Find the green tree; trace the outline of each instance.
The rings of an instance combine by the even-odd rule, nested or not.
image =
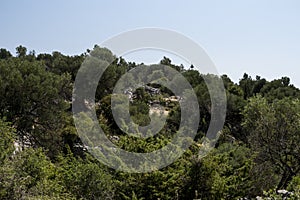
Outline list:
[[[246,73],[244,73],[243,78],[239,81],[239,85],[243,91],[244,95],[244,99],[246,99],[252,96],[253,96],[253,88],[254,82],[251,77],[252,76],[250,76]]]
[[[1,48],[0,51],[0,59],[7,59],[13,56],[12,55],[8,50],[7,50],[3,48]]]
[[[290,79],[287,77],[282,77],[281,79],[277,79],[267,83],[263,86],[260,93],[265,97],[266,97],[269,102],[271,102],[276,99],[283,99],[287,97],[299,98],[300,96],[300,90],[296,88],[296,87],[290,84]]]
[[[300,139],[299,135],[300,135],[299,129],[300,125],[300,101],[287,98],[280,100],[276,100],[272,103],[268,103],[266,99],[259,96],[250,99],[248,104],[243,112],[244,118],[243,126],[249,135],[249,142],[253,149],[257,150],[261,159],[265,161],[269,161],[279,170],[281,178],[277,186],[278,190],[286,187],[293,177],[299,173],[300,169],[300,163],[299,156],[300,150],[299,145]]]
[[[99,164],[97,161],[89,156],[84,160],[74,157],[70,151],[66,156],[59,156],[57,165],[60,166],[57,170],[58,170],[58,178],[66,189],[68,191],[76,197],[76,199],[87,199],[85,200],[94,199],[114,199],[114,184],[111,176],[104,166]]]
[[[172,64],[172,63],[171,59],[168,58],[164,56],[162,60],[161,60],[159,64],[164,65],[171,67],[176,70],[178,71],[182,71],[184,69],[180,66],[179,66]]]
[[[9,125],[11,124],[0,119],[0,165],[2,165],[7,158],[12,155],[13,150],[14,152],[14,147],[13,143],[15,138],[15,130]]]
[[[43,61],[46,67],[49,71],[59,75],[66,73],[70,74],[72,78],[74,81],[78,70],[83,62],[86,55],[84,54],[72,56],[67,56],[62,54],[62,53],[56,51],[51,54],[39,54],[36,59],[40,61]]]
[[[0,169],[1,184],[0,185],[0,199],[11,199],[15,200],[20,199],[73,199],[71,194],[66,191],[63,185],[60,184],[61,181],[57,178],[56,166],[45,156],[44,152],[40,149],[36,149],[28,148],[21,152],[17,152],[15,156],[11,159],[5,162],[5,163]]]
[[[27,52],[27,48],[21,45],[17,47],[16,48],[16,53],[18,57],[25,57]]]
[[[254,165],[253,161],[254,157],[250,149],[244,146],[239,146],[235,144],[226,143],[211,152],[205,157],[200,159],[192,156],[190,170],[188,171],[189,175],[186,184],[186,188],[184,192],[184,199],[191,199],[195,198],[206,199],[235,199],[247,196],[251,194],[251,186],[253,182],[251,171]]]
[[[244,141],[245,143],[246,139],[246,138],[242,131],[241,123],[243,118],[241,112],[245,106],[246,102],[244,99],[244,93],[242,89],[236,84],[231,81],[230,78],[225,75],[222,76],[222,77],[226,91],[227,100],[227,104],[226,119],[225,124],[226,128],[230,131],[223,131],[223,136],[219,139],[219,143],[225,140],[225,141],[233,137],[238,140]]]
[[[7,118],[16,129],[17,136],[21,144],[44,147],[51,150],[50,152],[54,154],[58,152],[59,148],[62,144],[62,137],[61,132],[65,125],[64,123],[66,115],[65,111],[69,108],[69,104],[66,100],[71,93],[71,88],[70,77],[67,75],[58,76],[45,70],[43,63],[36,61],[32,61],[32,62],[18,58],[6,60],[0,60],[0,116]]]

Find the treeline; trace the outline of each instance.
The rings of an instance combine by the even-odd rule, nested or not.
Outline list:
[[[174,163],[162,169],[149,173],[127,173],[108,168],[91,156],[77,134],[72,115],[72,92],[76,75],[83,62],[89,55],[111,63],[101,78],[95,96],[97,104],[96,111],[100,126],[116,145],[128,151],[143,153],[158,150],[170,141],[180,126],[180,107],[177,101],[167,104],[162,100],[173,95],[169,89],[158,85],[150,85],[159,89],[160,93],[152,95],[142,87],[135,92],[134,99],[130,104],[130,113],[136,124],[145,125],[149,124],[149,102],[161,102],[168,110],[167,122],[158,135],[145,139],[134,137],[123,133],[113,119],[110,100],[115,85],[122,75],[134,68],[143,65],[117,58],[109,50],[96,45],[94,49],[77,56],[66,56],[57,51],[50,54],[37,54],[33,51],[28,52],[24,46],[16,47],[16,57],[5,49],[0,49],[0,199],[232,199],[262,197],[281,198],[283,194],[278,194],[278,190],[287,190],[284,195],[292,199],[300,198],[300,121],[300,90],[291,84],[288,77],[270,81],[258,76],[254,78],[246,74],[235,84],[227,75],[222,75],[227,97],[227,110],[225,123],[215,149],[202,159],[198,155],[202,142],[209,125],[211,116],[211,105],[210,96],[203,77],[216,77],[212,75],[201,75],[192,65],[189,69],[174,64],[165,56],[159,63],[171,67],[183,75],[189,82],[198,98],[200,117],[198,132],[190,148]],[[152,73],[163,74],[163,70],[158,69]]]

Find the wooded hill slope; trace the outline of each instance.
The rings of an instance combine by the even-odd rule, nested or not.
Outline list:
[[[238,83],[233,83],[227,75],[222,75],[227,97],[227,110],[225,123],[215,149],[203,158],[199,158],[198,153],[201,147],[201,139],[205,134],[209,126],[211,110],[210,96],[202,76],[210,76],[219,78],[212,75],[202,75],[193,67],[186,68],[172,64],[171,60],[165,57],[159,63],[169,66],[181,73],[190,83],[198,99],[200,116],[198,132],[190,148],[174,163],[162,169],[149,173],[126,173],[109,168],[91,156],[79,138],[73,121],[72,110],[72,90],[77,71],[87,56],[106,56],[101,59],[114,60],[101,78],[95,96],[97,104],[96,110],[100,125],[107,135],[117,145],[125,150],[142,153],[157,150],[167,144],[177,131],[180,123],[180,107],[177,101],[166,101],[174,94],[167,88],[157,85],[147,85],[160,91],[152,95],[144,86],[133,92],[134,97],[130,105],[130,113],[136,124],[145,125],[149,123],[149,111],[154,101],[167,109],[167,122],[162,130],[155,136],[145,139],[134,137],[123,133],[112,118],[110,98],[115,85],[124,73],[142,64],[133,63],[116,57],[107,49],[97,46],[78,56],[69,56],[56,52],[49,54],[37,54],[33,51],[28,53],[25,47],[19,46],[15,57],[5,49],[0,49],[0,199],[236,199],[245,197],[252,198],[258,196],[278,198],[282,195],[276,193],[277,189],[289,190],[288,196],[292,199],[300,199],[300,101],[300,90],[291,84],[288,77],[270,81],[258,76],[253,78],[245,73]]]

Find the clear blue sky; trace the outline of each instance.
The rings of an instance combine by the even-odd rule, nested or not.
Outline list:
[[[21,44],[25,46],[30,50],[34,50],[38,53],[57,51],[70,55],[83,53],[88,48],[92,48],[95,44],[99,44],[110,37],[124,31],[144,27],[154,27],[165,28],[177,31],[191,38],[203,47],[215,63],[219,72],[227,74],[235,81],[239,80],[245,71],[254,78],[256,74],[269,79],[279,78],[283,76],[289,76],[294,84],[299,87],[300,81],[300,1],[296,0],[264,0],[218,0],[220,1],[210,0],[205,1],[197,0],[192,1],[158,0],[145,1],[137,0],[118,1],[114,0],[92,0],[88,1],[68,0],[53,0],[49,1],[33,0],[2,0],[0,8],[0,48],[6,48],[15,54],[15,47]],[[153,62],[159,62],[155,58]]]

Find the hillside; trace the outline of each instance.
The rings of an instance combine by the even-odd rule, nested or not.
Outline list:
[[[128,62],[121,57],[117,57],[109,50],[95,45],[94,49],[75,56],[68,56],[56,51],[51,54],[37,54],[33,51],[27,53],[26,47],[18,46],[16,57],[6,49],[0,48],[0,199],[197,199],[228,199],[253,198],[257,196],[279,198],[284,195],[295,199],[300,198],[300,110],[300,90],[290,83],[289,77],[271,80],[258,76],[254,78],[245,73],[236,84],[226,75],[202,74],[194,67],[173,64],[166,56],[158,63],[151,65]],[[83,88],[75,88],[78,81],[77,73],[88,69],[83,63],[88,63],[95,68],[95,73],[91,73],[96,77],[104,62],[108,66],[98,81],[91,80],[88,76],[81,82]],[[118,158],[119,149],[144,155],[158,151],[171,142],[170,153],[164,153],[156,157],[147,157],[139,162],[134,161],[135,157]],[[207,137],[212,121],[216,120],[223,103],[226,107],[226,115],[222,128],[213,127],[216,138]],[[114,147],[104,146],[99,138],[95,122],[96,121]],[[93,131],[91,135],[84,137],[77,132],[82,126],[84,131]],[[214,148],[207,152],[206,144],[213,144]],[[97,85],[94,95],[90,95],[93,84]],[[93,121],[88,117],[92,112],[97,118]],[[111,162],[118,164],[118,169],[110,167]],[[182,125],[183,116],[188,117],[186,124]],[[183,153],[180,148],[186,144],[188,148]],[[191,134],[194,124],[196,124],[195,136]],[[218,86],[216,82],[224,84],[224,90]],[[167,165],[163,166],[170,159],[175,161]],[[277,192],[285,190],[289,191],[282,195]],[[184,85],[181,79],[187,81],[188,87]],[[80,119],[81,127],[77,124],[76,119]],[[147,76],[139,69],[147,70]],[[122,75],[130,73],[125,78],[121,79]],[[116,119],[113,108],[120,119]],[[152,128],[143,132],[148,125]],[[180,143],[172,144],[177,138]],[[213,96],[220,99],[211,101]],[[226,95],[224,100],[220,91]],[[213,86],[207,88],[208,83]],[[137,169],[134,173],[130,170]]]

